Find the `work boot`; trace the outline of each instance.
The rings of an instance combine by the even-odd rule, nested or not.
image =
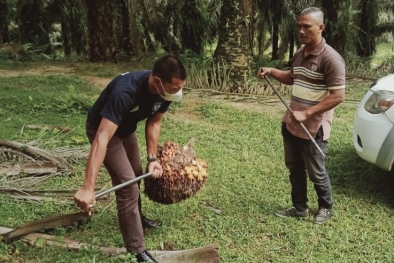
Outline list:
[[[299,211],[294,207],[292,205],[292,207],[285,209],[276,211],[275,214],[276,216],[284,218],[289,217],[308,217],[309,215],[308,209],[302,210],[304,211]]]
[[[154,228],[158,226],[161,226],[162,224],[163,223],[159,220],[153,220],[148,218],[143,215],[142,214],[141,219],[142,225],[144,229],[150,228]]]
[[[330,208],[323,207],[319,207],[317,214],[315,216],[314,223],[319,224],[321,224],[331,219],[332,215],[332,209]]]
[[[150,254],[147,250],[143,251],[143,252],[136,254],[137,263],[138,262],[154,263],[158,263],[159,262],[155,260]]]

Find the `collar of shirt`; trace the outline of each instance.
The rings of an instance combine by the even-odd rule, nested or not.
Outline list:
[[[313,55],[317,56],[325,49],[326,45],[326,41],[323,37],[321,41],[321,42],[316,46],[314,50],[307,54],[309,55]],[[301,53],[304,53],[305,45],[303,45],[302,48],[303,52]]]

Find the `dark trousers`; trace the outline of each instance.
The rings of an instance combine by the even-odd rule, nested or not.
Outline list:
[[[145,249],[144,236],[140,213],[140,197],[139,184],[132,184],[115,191],[118,214],[119,225],[127,251],[130,253],[142,253]],[[104,165],[111,177],[113,187],[120,184],[133,179],[143,173],[139,148],[136,134],[134,133],[129,136],[121,139],[115,136],[112,137],[108,144],[104,161]],[[92,143],[96,134],[96,130],[87,123],[86,126],[86,131],[88,139]]]
[[[282,132],[284,145],[285,159],[285,164],[290,172],[290,180],[292,188],[291,194],[293,205],[297,210],[304,210],[308,208],[307,187],[307,172],[312,183],[313,182],[315,190],[317,194],[319,207],[323,206],[327,208],[331,208],[333,204],[332,193],[332,189],[329,176],[325,167],[325,158],[319,151],[312,141],[305,139],[299,138],[291,134],[287,129],[285,123],[282,123]],[[321,126],[317,133],[315,140],[318,145],[325,155],[327,147],[328,142],[323,140],[323,131]]]

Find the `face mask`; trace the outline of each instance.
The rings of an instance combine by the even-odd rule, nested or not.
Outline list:
[[[160,96],[164,99],[168,101],[177,102],[181,100],[182,98],[182,89],[180,90],[174,94],[170,94],[164,91],[165,95],[166,96]]]
[[[163,97],[160,93],[156,87],[158,93],[161,97],[167,101],[176,102],[180,101],[182,98],[182,89],[181,89],[177,92],[175,94],[171,94],[166,92],[160,79],[159,79],[165,95]]]

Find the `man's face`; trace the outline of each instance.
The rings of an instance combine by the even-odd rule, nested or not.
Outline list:
[[[171,83],[165,82],[167,83],[163,83],[160,78],[156,77],[155,78],[158,82],[158,86],[161,88],[158,88],[159,93],[164,96],[165,94],[164,92],[171,94],[175,94],[176,93],[184,87],[186,83],[186,80],[182,80],[177,78],[172,78],[172,79]]]
[[[309,13],[311,14],[301,15],[299,18],[297,25],[297,27],[301,43],[307,45],[305,46],[311,45],[315,45],[321,42],[321,33],[322,32],[324,28],[324,24],[319,24],[317,20],[314,17],[314,13]]]

